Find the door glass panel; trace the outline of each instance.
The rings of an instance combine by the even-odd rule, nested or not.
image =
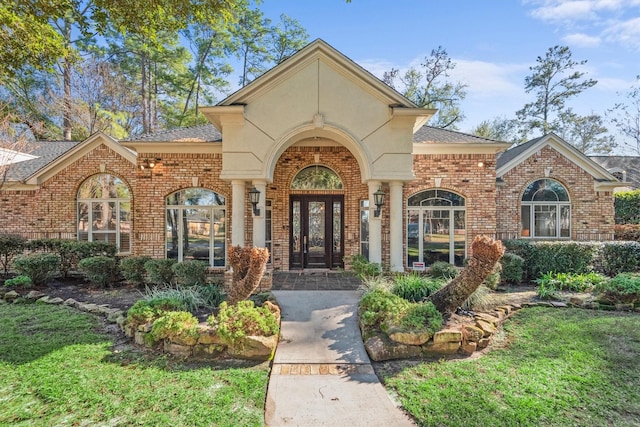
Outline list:
[[[450,220],[449,215],[450,211],[446,210],[427,210],[423,212],[424,245],[423,248],[423,259],[426,264],[430,265],[438,261],[450,262],[450,238],[449,234]]]
[[[566,238],[570,237],[570,206],[560,206],[560,214],[561,218],[560,227],[560,237],[564,237]]]
[[[183,253],[183,260],[193,259],[205,261],[209,263],[210,256],[211,226],[211,219],[210,210],[206,209],[184,209],[183,223],[185,235]]]
[[[300,205],[301,205],[299,201],[294,201],[292,209],[292,248],[293,252],[299,253],[301,249],[300,245],[301,245],[300,237],[301,233],[301,217]]]
[[[454,265],[459,266],[463,266],[464,259],[465,257],[466,237],[465,211],[454,211]]]
[[[414,262],[420,262],[420,238],[419,215],[419,211],[409,211],[407,221],[407,266],[412,267]]]
[[[339,253],[342,251],[341,244],[342,237],[341,235],[342,231],[341,214],[341,203],[337,201],[334,201],[333,206],[333,249],[334,253]]]
[[[308,249],[309,258],[319,256],[324,258],[325,252],[325,202],[310,201],[308,205]]]
[[[543,205],[541,206],[534,206],[535,232],[535,237],[556,237],[556,206]]]

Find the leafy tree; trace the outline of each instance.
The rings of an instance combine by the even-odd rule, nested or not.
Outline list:
[[[432,121],[435,127],[457,129],[456,123],[465,119],[460,107],[460,103],[466,96],[466,89],[467,85],[460,82],[451,82],[446,80],[449,76],[449,71],[455,68],[455,64],[448,55],[445,49],[440,46],[431,51],[431,55],[426,57],[420,68],[412,67],[403,74],[400,74],[400,70],[396,69],[384,73],[383,81],[393,88],[397,90],[420,107],[439,109],[436,115]]]
[[[270,50],[274,63],[279,64],[304,47],[308,42],[309,35],[297,20],[291,18],[285,14],[281,14],[279,24],[272,28],[270,36]]]
[[[636,77],[636,82],[624,96],[628,99],[627,103],[619,103],[607,111],[607,116],[613,125],[625,136],[630,140],[622,143],[640,155],[640,75]]]
[[[499,141],[511,142],[518,143],[522,142],[519,138],[517,130],[518,124],[516,120],[503,117],[496,117],[490,120],[484,120],[473,129],[471,131],[472,134],[483,137]]]
[[[596,80],[583,78],[586,73],[574,70],[576,66],[584,65],[587,61],[585,60],[577,62],[572,59],[572,54],[569,48],[565,46],[555,46],[548,49],[544,57],[538,57],[536,66],[530,67],[532,74],[525,78],[525,93],[534,93],[535,97],[534,101],[526,104],[522,109],[516,112],[517,118],[521,121],[523,134],[525,135],[532,131],[539,130],[545,135],[563,125],[561,121],[554,121],[565,109],[566,102],[596,84]]]
[[[560,135],[583,153],[588,154],[609,154],[616,146],[615,138],[608,134],[608,130],[604,125],[604,119],[599,115],[592,113],[586,116],[580,116],[573,113],[570,108],[560,113],[559,120],[562,125]]]

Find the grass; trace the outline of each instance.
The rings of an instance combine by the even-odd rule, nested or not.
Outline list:
[[[163,356],[155,357],[132,351],[117,352],[113,350],[111,338],[104,334],[98,319],[90,315],[79,313],[68,307],[33,305],[0,305],[0,421],[0,425],[45,426],[56,425],[143,425],[166,426],[201,425],[232,426],[263,426],[263,414],[269,367],[265,365],[225,368],[212,366],[186,365]]]
[[[609,425],[640,426],[640,316],[631,314],[573,309],[531,308],[520,311],[505,324],[504,345],[479,358],[447,362],[422,363],[396,374],[386,373],[385,384],[394,390],[406,410],[413,415],[421,426],[600,426]]]

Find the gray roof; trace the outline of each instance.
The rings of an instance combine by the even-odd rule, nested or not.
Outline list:
[[[445,129],[425,125],[416,132],[413,136],[413,142],[420,143],[462,143],[460,144],[469,143],[500,143],[501,141],[494,140],[487,138]]]
[[[519,145],[514,146],[503,152],[499,154],[496,164],[497,170],[515,158],[520,154],[525,151],[530,147],[538,142],[538,141],[544,137],[540,137],[531,140]]]
[[[145,134],[132,137],[122,141],[137,141],[160,142],[222,142],[222,136],[220,131],[211,124],[171,129],[149,134]]]
[[[61,156],[82,142],[80,141],[27,141],[25,147],[19,151],[38,157],[36,158],[8,165],[7,181],[23,181]]]
[[[640,156],[591,156],[589,158],[612,173],[621,170],[626,172],[626,182],[629,182],[631,187],[640,188]]]

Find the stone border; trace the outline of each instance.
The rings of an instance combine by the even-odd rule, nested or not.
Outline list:
[[[177,340],[173,342],[169,340],[159,343],[154,341],[151,336],[152,323],[140,326],[135,330],[127,324],[126,313],[119,309],[110,308],[108,304],[97,304],[80,302],[72,298],[65,300],[61,298],[53,298],[43,293],[33,290],[22,297],[15,289],[4,293],[0,291],[0,304],[17,303],[31,303],[61,305],[72,307],[82,312],[103,316],[109,324],[117,324],[121,331],[136,344],[148,348],[156,348],[162,343],[162,350],[175,356],[203,360],[235,359],[265,361],[272,359],[279,339],[279,335],[273,335],[268,337],[258,336],[247,336],[234,343],[225,342],[216,333],[215,329],[204,323],[198,324],[198,338],[189,342]],[[280,324],[280,309],[274,304],[269,302],[271,311],[276,315],[277,323]]]

